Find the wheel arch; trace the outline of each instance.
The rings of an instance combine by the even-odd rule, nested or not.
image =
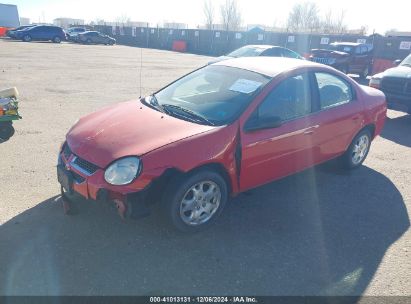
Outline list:
[[[159,201],[161,194],[166,188],[169,183],[203,170],[210,170],[215,172],[223,178],[226,183],[227,187],[227,192],[229,196],[232,194],[233,190],[232,184],[229,173],[225,167],[220,163],[213,162],[201,165],[190,170],[185,172],[177,168],[173,167],[168,168],[157,178],[150,185],[148,191],[148,195],[151,201]]]

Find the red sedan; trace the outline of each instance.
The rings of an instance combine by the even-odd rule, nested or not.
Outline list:
[[[60,154],[57,170],[65,204],[69,205],[72,193],[77,193],[86,198],[99,201],[114,201],[122,217],[138,218],[149,213],[151,203],[159,202],[166,219],[179,229],[185,231],[198,231],[214,222],[223,209],[229,197],[300,171],[335,158],[340,158],[345,167],[352,169],[361,165],[369,152],[371,142],[382,130],[386,115],[386,103],[384,94],[375,89],[359,85],[342,73],[330,67],[307,61],[293,59],[256,57],[227,60],[201,68],[181,78],[150,96],[133,101],[118,104],[81,118],[68,133]]]

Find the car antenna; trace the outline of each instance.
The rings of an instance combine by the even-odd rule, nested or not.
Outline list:
[[[142,47],[140,47],[140,67],[139,84],[139,90],[140,98],[142,98],[142,65],[143,67],[142,61],[143,59],[142,58],[143,54]]]

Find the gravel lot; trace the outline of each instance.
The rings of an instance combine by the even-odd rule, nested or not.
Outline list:
[[[16,133],[11,140],[0,145],[0,295],[219,295],[411,295],[411,237],[409,220],[411,207],[411,117],[391,110],[382,136],[376,139],[364,166],[352,173],[342,172],[330,163],[243,194],[232,200],[216,225],[204,233],[193,235],[184,235],[165,229],[155,215],[138,221],[123,221],[110,209],[85,203],[79,215],[70,218],[63,214],[55,170],[58,149],[68,129],[79,117],[104,106],[139,97],[140,49],[123,46],[90,46],[67,44],[13,42],[3,39],[0,43],[0,87],[18,86],[20,94],[22,120],[15,123]],[[142,94],[147,94],[189,71],[206,63],[208,57],[143,49]]]

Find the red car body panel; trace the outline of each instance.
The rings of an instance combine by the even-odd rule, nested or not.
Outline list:
[[[230,125],[218,127],[201,125],[174,118],[150,108],[137,101],[127,102],[92,114],[80,120],[68,133],[67,142],[73,153],[102,168],[80,185],[74,184],[74,190],[88,198],[96,199],[99,189],[107,189],[112,197],[140,191],[144,189],[169,169],[177,170],[184,173],[208,164],[218,164],[227,174],[232,195],[295,173],[343,154],[357,133],[368,124],[375,130],[373,135],[377,136],[383,128],[386,112],[385,96],[379,91],[368,87],[360,86],[343,74],[331,68],[311,63],[300,62],[301,67],[295,67],[275,77],[252,102],[240,117]],[[244,131],[244,126],[251,114],[274,87],[282,80],[293,75],[312,71],[324,71],[339,76],[351,84],[355,93],[355,100],[346,104],[314,113],[304,117],[287,122],[277,128],[248,132]],[[131,184],[124,186],[111,186],[104,179],[104,169],[112,162],[119,158],[132,155],[139,156],[143,165],[142,173]],[[81,175],[83,175],[74,168],[70,169]],[[235,157],[239,151],[242,158]]]

